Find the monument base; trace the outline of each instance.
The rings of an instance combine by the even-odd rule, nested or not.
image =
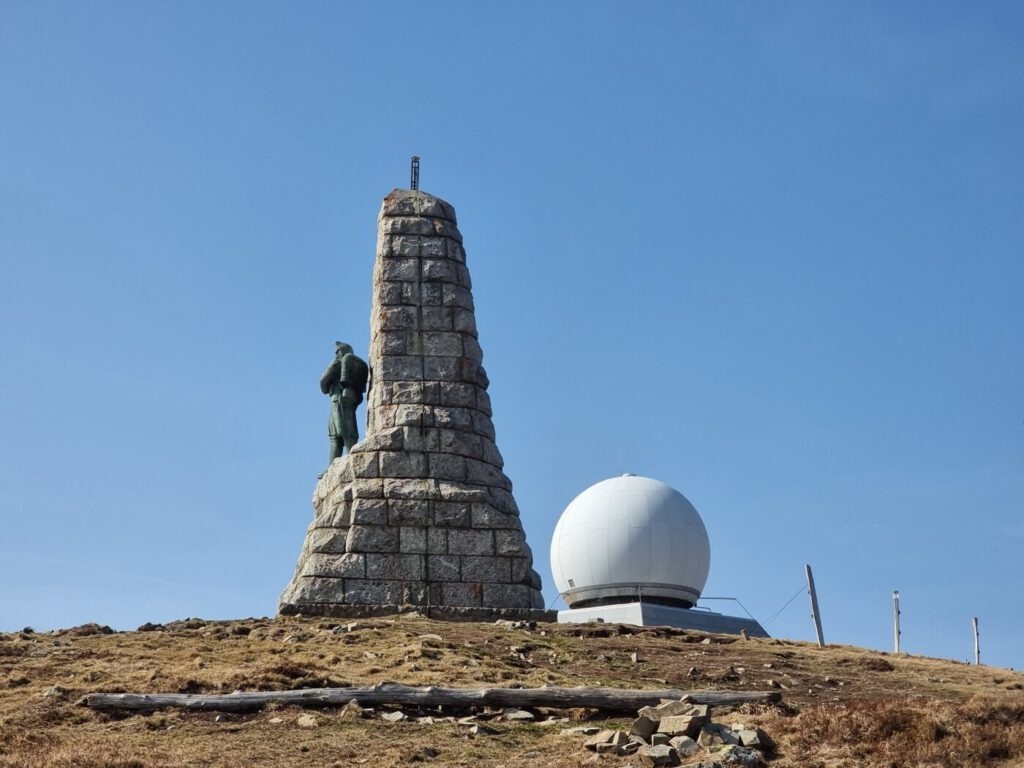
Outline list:
[[[632,602],[627,603],[562,610],[558,612],[558,623],[580,623],[597,622],[629,624],[639,626],[666,626],[712,633],[739,635],[743,629],[752,637],[771,637],[758,622],[749,618],[728,616],[708,611],[682,608],[651,603]]]
[[[558,619],[558,612],[544,609],[494,608],[474,606],[459,607],[455,606],[373,605],[348,605],[333,603],[304,603],[300,605],[290,604],[280,604],[278,614],[282,616],[318,616],[338,618],[366,618],[414,613],[428,618],[446,621],[470,621],[491,622],[499,620],[544,622],[555,623]]]

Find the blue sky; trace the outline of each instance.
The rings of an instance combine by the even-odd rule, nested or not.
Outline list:
[[[980,617],[983,661],[1024,668],[1024,252],[1024,8],[1017,3],[310,3],[2,2],[0,8],[0,630],[100,621],[120,628],[191,615],[220,618],[270,614],[293,569],[311,513],[310,494],[326,453],[326,405],[316,383],[338,337],[366,350],[376,215],[382,195],[407,183],[409,155],[423,156],[422,187],[455,204],[466,240],[498,436],[550,602],[556,599],[548,570],[548,540],[562,508],[587,485],[628,470],[677,486],[701,512],[713,543],[708,595],[734,596],[764,621],[801,586],[803,563],[814,564],[827,640],[890,648],[890,591],[901,589],[905,651],[965,660],[971,653],[970,617]],[[803,595],[767,627],[779,637],[814,637]]]

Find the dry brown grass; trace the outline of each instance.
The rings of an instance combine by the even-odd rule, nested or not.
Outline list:
[[[542,626],[533,632],[477,623],[450,624],[403,616],[396,620],[362,620],[353,632],[334,632],[338,622],[315,619],[176,622],[163,631],[105,634],[94,626],[54,633],[0,635],[0,766],[85,768],[201,765],[234,766],[402,765],[428,761],[445,765],[583,765],[593,760],[578,738],[560,736],[561,727],[497,724],[498,735],[470,739],[465,727],[450,724],[424,725],[345,717],[337,711],[318,712],[318,728],[301,728],[295,723],[301,711],[288,708],[236,718],[168,711],[144,717],[110,718],[75,705],[82,694],[101,691],[204,692],[368,684],[385,681],[456,686],[505,685],[608,685],[628,687],[763,689],[774,683],[784,691],[783,707],[748,707],[735,713],[716,712],[716,720],[760,723],[779,742],[774,766],[907,766],[1022,765],[1024,754],[1024,674],[931,659],[890,655],[842,646],[819,649],[808,644],[777,640],[742,640],[693,632],[611,626]],[[428,632],[445,638],[437,648],[417,640]],[[601,758],[602,765],[627,764],[627,758]],[[54,685],[65,689],[58,696],[43,696]],[[573,719],[585,719],[595,713],[573,712]]]

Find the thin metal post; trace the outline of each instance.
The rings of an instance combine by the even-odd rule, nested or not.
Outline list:
[[[900,640],[901,636],[900,621],[900,607],[899,603],[900,599],[898,590],[894,590],[893,595],[894,625],[894,652],[899,655],[900,651]]]
[[[978,619],[977,617],[973,617],[972,621],[974,637],[974,656],[976,665],[980,665],[980,647],[979,636]]]
[[[420,158],[417,156],[411,156],[411,171],[410,190],[418,190],[419,184],[419,176]]]
[[[810,600],[812,618],[814,622],[817,643],[819,647],[825,647],[817,598],[811,566],[807,563],[805,566],[805,572]]]

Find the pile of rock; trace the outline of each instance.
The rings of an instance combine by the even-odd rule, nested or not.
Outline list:
[[[679,701],[668,701],[656,706],[643,707],[627,732],[619,730],[603,730],[591,736],[585,743],[586,747],[598,753],[622,755],[638,754],[647,764],[655,766],[677,766],[688,758],[702,758],[691,765],[703,768],[720,768],[731,765],[758,766],[762,764],[761,753],[770,751],[774,746],[770,738],[759,728],[739,724],[725,725],[712,722],[708,705],[693,704],[685,698]]]

